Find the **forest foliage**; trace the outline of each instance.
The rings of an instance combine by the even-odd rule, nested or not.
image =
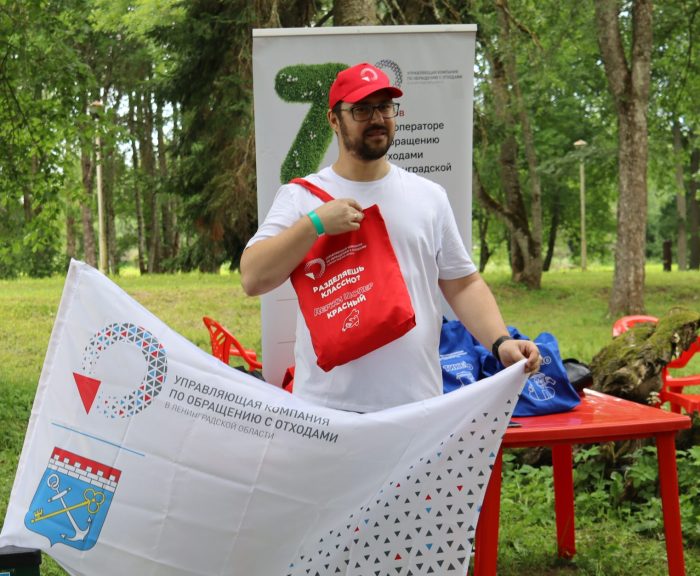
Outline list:
[[[586,251],[591,261],[642,264],[646,258],[659,259],[670,242],[677,270],[700,267],[700,240],[698,108],[693,97],[700,89],[698,50],[700,6],[696,0],[654,3],[649,0],[584,0],[573,3],[527,0],[334,0],[256,0],[0,0],[0,241],[0,277],[45,276],[65,269],[67,259],[74,256],[114,274],[125,265],[136,265],[142,273],[184,270],[216,271],[226,262],[235,269],[245,243],[257,227],[254,128],[252,97],[252,30],[256,28],[346,25],[477,24],[474,153],[474,248],[482,271],[492,257],[509,263],[513,279],[536,289],[554,260],[582,265],[579,167],[585,165],[586,199]],[[615,286],[636,312],[643,307],[643,295],[625,291],[615,278]],[[635,285],[644,281],[625,269]]]

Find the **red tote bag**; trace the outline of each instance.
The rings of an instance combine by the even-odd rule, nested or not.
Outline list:
[[[415,315],[407,288],[378,206],[372,205],[364,210],[364,217],[359,230],[337,235],[324,235],[319,238],[301,263],[291,274],[291,281],[297,295],[301,311],[309,331],[319,367],[326,371],[360,357],[401,337],[415,326]],[[327,192],[303,179],[293,179],[291,183],[299,184],[326,203],[334,199]]]

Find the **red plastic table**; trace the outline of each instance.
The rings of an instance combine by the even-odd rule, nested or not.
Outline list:
[[[574,501],[572,445],[651,437],[656,439],[658,464],[669,572],[670,576],[685,576],[675,446],[676,431],[690,427],[691,423],[688,417],[585,389],[581,404],[570,412],[552,415],[512,419],[521,426],[509,428],[503,438],[502,448],[549,446],[552,450],[558,553],[560,557],[571,558],[575,553]],[[500,451],[493,468],[477,527],[475,553],[475,576],[496,576],[502,464],[502,451]]]

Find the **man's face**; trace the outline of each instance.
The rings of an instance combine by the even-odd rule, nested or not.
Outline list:
[[[337,117],[340,136],[345,150],[360,159],[368,161],[380,159],[385,156],[393,142],[395,131],[395,118],[384,118],[379,110],[373,108],[369,119],[365,121],[356,121],[350,108],[363,105],[391,104],[392,100],[385,91],[380,91],[354,104],[343,102]]]

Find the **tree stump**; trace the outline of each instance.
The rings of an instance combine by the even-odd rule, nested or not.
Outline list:
[[[673,308],[656,323],[642,323],[634,325],[630,329],[614,339],[594,356],[590,365],[593,376],[593,389],[615,396],[641,403],[655,404],[658,400],[657,395],[661,388],[661,372],[664,366],[689,347],[696,338],[700,322],[700,314],[684,308]]]

